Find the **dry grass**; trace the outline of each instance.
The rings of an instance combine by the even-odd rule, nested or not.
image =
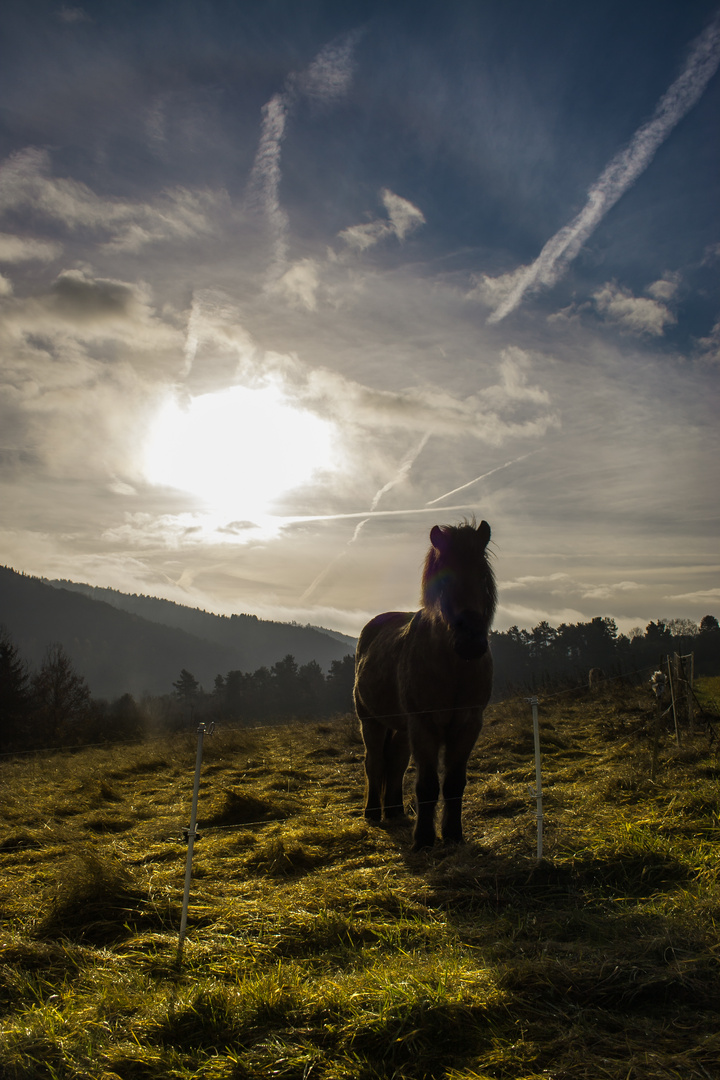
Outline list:
[[[465,814],[467,845],[413,856],[407,826],[369,827],[361,816],[362,752],[354,722],[218,733],[206,739],[188,933],[179,967],[177,941],[186,852],[180,831],[188,822],[196,744],[193,735],[142,746],[10,759],[0,765],[0,1075],[3,1080],[201,1080],[239,1080],[276,1077],[307,1080],[611,1080],[716,1080],[720,1061],[717,844],[720,824],[719,767],[706,729],[685,735],[681,747],[664,731],[656,779],[650,780],[654,704],[647,691],[609,688],[594,699],[573,693],[541,702],[546,858],[536,866],[533,747],[530,708],[522,699],[493,707],[471,763]]]

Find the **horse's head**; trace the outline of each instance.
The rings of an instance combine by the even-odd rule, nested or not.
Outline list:
[[[488,635],[496,604],[496,589],[494,576],[486,554],[491,532],[488,522],[483,521],[478,525],[466,522],[458,526],[434,526],[430,533],[431,547],[426,558],[423,580],[422,600],[424,608],[439,614],[448,628],[453,649],[460,658],[468,660],[481,658],[488,649]]]

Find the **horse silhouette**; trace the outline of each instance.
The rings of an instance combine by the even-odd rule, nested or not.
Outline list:
[[[403,778],[412,752],[417,772],[414,851],[435,843],[435,812],[440,792],[440,760],[443,756],[442,792],[444,803],[441,826],[442,840],[450,844],[463,842],[461,813],[468,758],[481,730],[483,713],[491,694],[493,671],[488,635],[496,604],[496,585],[486,552],[491,533],[488,523],[465,522],[456,526],[434,526],[430,533],[431,545],[424,564],[420,610],[416,612],[387,612],[371,620],[362,630],[357,647],[354,698],[365,746],[365,817],[370,821],[403,817]]]

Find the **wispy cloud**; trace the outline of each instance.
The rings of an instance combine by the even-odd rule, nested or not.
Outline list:
[[[661,336],[667,326],[676,323],[676,317],[664,303],[657,299],[634,296],[629,289],[620,286],[614,282],[608,282],[595,292],[592,297],[596,310],[609,321],[635,334],[648,334],[652,336]]]
[[[362,251],[368,249],[384,239],[394,236],[401,241],[410,233],[425,223],[425,218],[421,211],[409,201],[386,188],[381,191],[381,198],[388,215],[386,219],[376,219],[370,222],[349,227],[339,233],[339,238],[349,246]]]
[[[225,191],[192,191],[182,188],[164,190],[153,202],[136,202],[99,196],[87,185],[79,181],[52,175],[51,155],[45,150],[29,147],[10,156],[0,167],[0,215],[30,209],[34,215],[56,222],[69,231],[90,229],[106,239],[105,246],[108,252],[136,252],[149,243],[165,240],[185,240],[212,231],[216,219],[227,223],[229,204]],[[19,258],[52,259],[59,249],[55,243],[25,240],[5,235],[4,246],[16,262]]]
[[[62,246],[58,243],[17,236],[12,234],[0,233],[0,262],[11,263],[30,261],[50,262],[58,257],[62,251]]]
[[[706,362],[716,364],[720,364],[720,320],[718,320],[712,328],[709,335],[702,337],[698,341],[700,358]]]
[[[638,129],[628,145],[612,159],[588,193],[586,205],[572,221],[561,229],[546,243],[537,259],[531,264],[495,278],[482,274],[469,296],[495,306],[487,321],[496,324],[516,309],[527,294],[555,284],[578,254],[585,242],[605,215],[649,165],[658,149],[678,123],[699,100],[720,63],[720,11],[705,30],[694,42],[682,71],[660,100],[651,119]]]
[[[263,212],[272,236],[271,282],[280,279],[287,269],[289,218],[280,201],[282,146],[289,120],[299,98],[305,97],[316,105],[329,105],[344,95],[350,83],[353,69],[352,55],[359,37],[359,31],[354,31],[326,45],[304,72],[291,74],[286,81],[284,88],[273,96],[263,107],[260,137],[248,184],[248,195],[251,205],[254,201]]]

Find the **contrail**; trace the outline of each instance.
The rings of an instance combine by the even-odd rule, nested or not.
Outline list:
[[[443,500],[462,491],[494,474],[495,473],[521,461],[534,454],[540,452],[537,450],[533,450],[518,458],[507,462],[440,496],[426,503],[426,507],[430,507]],[[456,509],[454,508],[445,508],[448,509]]]
[[[281,204],[279,193],[281,178],[281,150],[288,121],[298,98],[303,97],[317,103],[330,103],[345,94],[352,76],[352,53],[362,32],[355,30],[330,43],[321,50],[305,71],[288,77],[282,90],[274,95],[261,109],[262,121],[260,139],[248,183],[248,193],[257,198],[266,216],[273,238],[273,275],[281,274],[287,263],[287,235],[289,219]]]
[[[379,503],[383,495],[403,481],[409,474],[417,459],[427,443],[430,436],[430,432],[426,432],[422,437],[416,448],[408,453],[401,463],[395,476],[378,491],[372,500],[370,510],[374,511]]]
[[[298,524],[319,521],[326,521],[363,519],[362,524],[374,517],[404,516],[422,514],[437,514],[437,508],[425,506],[423,507],[394,510],[379,510],[371,512],[367,511],[331,514],[323,515],[283,516],[281,520],[285,524]],[[474,505],[473,501],[444,507],[442,511],[455,511],[466,510]]]
[[[405,456],[393,478],[376,492],[371,503],[370,511],[364,514],[334,515],[322,518],[306,519],[302,520],[331,520],[343,518],[361,518],[346,545],[319,574],[308,587],[300,598],[300,602],[307,600],[332,569],[346,554],[349,547],[356,542],[362,530],[372,516],[383,516],[383,512],[378,513],[376,509],[383,495],[405,479],[425,446],[430,436],[428,431],[421,439],[418,445]]]
[[[556,283],[604,216],[651,162],[656,152],[677,124],[699,100],[720,63],[720,10],[710,24],[694,42],[683,70],[660,100],[651,119],[637,130],[627,147],[614,157],[588,192],[586,205],[572,221],[557,232],[546,244],[538,257],[531,265],[519,268],[513,276],[515,280],[508,294],[489,316],[488,323],[498,323],[518,306],[527,292]]]

